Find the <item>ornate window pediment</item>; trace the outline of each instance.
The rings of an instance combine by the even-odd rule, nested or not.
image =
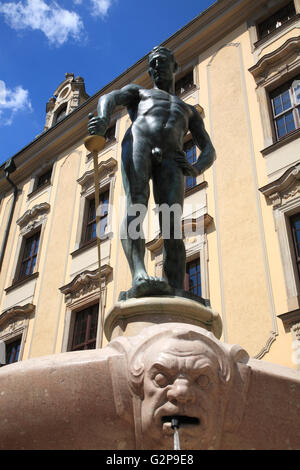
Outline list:
[[[30,303],[23,306],[19,306],[19,305],[11,307],[3,312],[0,316],[0,340],[7,344],[9,344],[17,338],[20,342],[19,361],[22,356],[30,317],[34,315],[35,310],[35,306]]]
[[[108,184],[110,180],[110,176],[112,172],[116,171],[117,167],[117,161],[112,157],[107,160],[100,162],[98,168],[100,182],[101,186]],[[82,187],[82,193],[86,193],[90,188],[94,188],[94,170],[92,169],[85,172],[77,181]]]
[[[284,275],[287,295],[288,311],[290,312],[300,308],[300,282],[297,265],[298,261],[295,246],[292,223],[294,217],[300,213],[300,164],[298,163],[287,170],[277,179],[261,188],[260,189],[268,201],[270,201],[273,207],[273,212],[276,230],[277,231]]]
[[[68,306],[69,305],[83,297],[84,297],[92,293],[95,293],[99,291],[99,273],[98,269],[92,271],[86,270],[76,275],[72,281],[59,289],[65,296],[65,300]],[[108,277],[112,271],[112,267],[108,265],[101,266],[101,289],[104,290],[107,282]]]
[[[47,214],[50,210],[50,206],[47,202],[33,206],[33,208],[26,211],[16,222],[19,226],[21,235],[24,235],[32,231],[37,227],[41,225],[46,219]]]
[[[294,37],[289,39],[279,48],[265,55],[253,66],[248,70],[252,73],[257,85],[266,85],[270,78],[272,80],[274,75],[276,75],[287,72],[287,70],[299,65],[300,41],[300,37]]]
[[[273,182],[270,183],[259,189],[265,196],[268,199],[272,202],[273,208],[280,206],[296,196],[296,195],[300,193],[300,164],[297,164],[288,169],[282,176]]]

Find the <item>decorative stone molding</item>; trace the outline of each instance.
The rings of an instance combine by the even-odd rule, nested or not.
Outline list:
[[[296,164],[287,170],[281,177],[274,181],[258,189],[265,195],[266,198],[270,200],[274,209],[279,206],[287,202],[292,199],[298,194],[300,193],[300,164]]]
[[[285,313],[277,316],[282,320],[286,332],[290,332],[292,337],[292,347],[293,351],[291,355],[292,355],[292,360],[296,366],[299,371],[300,369],[300,309],[296,309],[296,310]]]
[[[300,334],[299,330],[300,322],[300,309],[295,309],[297,310],[291,311],[277,316],[282,320],[284,326],[287,331],[291,331],[294,327],[295,332],[297,330],[298,339],[300,340]]]
[[[288,169],[277,179],[260,188],[259,189],[273,206],[273,213],[276,231],[278,238],[284,276],[287,296],[288,310],[293,311],[299,307],[300,291],[300,285],[296,267],[292,235],[289,220],[289,218],[300,210],[300,163],[292,166]]]
[[[50,98],[46,106],[46,120],[44,130],[45,132],[47,130],[56,123],[56,116],[60,111],[63,107],[66,107],[66,115],[70,114],[73,111],[77,108],[85,101],[89,98],[89,95],[86,93],[84,79],[79,76],[74,78],[74,73],[65,73],[65,79],[57,88],[54,92],[54,96],[50,97]]]
[[[127,362],[129,386],[132,392],[136,442],[136,449],[164,449],[171,448],[173,437],[171,426],[171,417],[174,413],[189,422],[194,423],[193,431],[185,436],[183,424],[180,435],[182,448],[186,449],[219,448],[223,431],[236,432],[241,424],[247,401],[251,370],[247,364],[249,357],[245,350],[237,345],[230,346],[217,340],[213,334],[197,326],[175,323],[154,325],[143,329],[137,336],[119,337],[110,342],[110,347],[125,355]],[[182,380],[187,400],[175,400]],[[198,381],[190,377],[199,377]],[[239,406],[235,406],[238,399]]]
[[[30,232],[43,223],[46,219],[46,215],[50,209],[50,204],[45,202],[40,204],[36,205],[31,209],[27,210],[16,222],[20,227],[21,235],[25,235],[26,233]]]
[[[292,325],[291,330],[293,338],[295,341],[299,341],[300,343],[300,320],[299,322]]]
[[[253,66],[249,70],[252,74],[258,86],[265,84],[269,79],[269,78],[275,74],[285,73],[293,67],[300,65],[299,55],[300,51],[300,36],[288,39],[282,46],[275,50],[269,53],[264,56]]]
[[[12,341],[16,338],[21,338],[20,351],[19,356],[19,360],[22,358],[28,327],[30,317],[34,314],[35,310],[35,306],[30,303],[23,306],[14,306],[4,311],[0,316],[0,340],[5,341]]]
[[[175,292],[169,296],[157,296],[136,298],[117,302],[106,314],[104,325],[105,336],[109,341],[117,336],[132,336],[138,333],[147,326],[155,324],[179,323],[191,325],[196,325],[213,333],[215,337],[219,339],[222,334],[222,321],[220,315],[210,307],[204,304],[199,297],[196,301],[196,296],[191,296],[187,293],[187,297],[178,296],[175,289]]]
[[[105,181],[106,178],[111,176],[111,173],[116,171],[117,167],[117,162],[115,158],[111,157],[108,160],[102,161],[99,164],[98,168],[99,174],[99,178],[101,181],[101,185],[106,184]],[[77,181],[82,187],[82,194],[86,193],[89,188],[93,187],[94,183],[94,171],[93,169],[84,173],[84,175],[80,177]]]
[[[266,353],[267,354],[269,352],[272,344],[276,339],[277,335],[278,337],[278,332],[274,331],[272,331],[271,330],[270,335],[265,345],[254,357],[256,359],[262,359]]]
[[[35,306],[32,304],[27,304],[24,306],[15,306],[10,308],[3,312],[0,316],[0,325],[1,331],[0,335],[2,336],[3,331],[7,327],[11,332],[23,325],[25,319],[32,314],[35,310]]]
[[[92,271],[86,270],[74,277],[72,281],[66,285],[60,288],[60,290],[65,296],[65,300],[67,305],[69,305],[80,298],[85,296],[91,293],[99,290],[99,272],[97,268],[96,270]],[[104,290],[106,286],[108,276],[110,275],[113,270],[112,266],[107,265],[101,266],[101,289]]]

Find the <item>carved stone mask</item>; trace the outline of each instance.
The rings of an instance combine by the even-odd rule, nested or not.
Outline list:
[[[181,339],[171,338],[165,340],[161,340],[156,343],[154,348],[145,352],[144,393],[141,410],[142,432],[149,444],[159,448],[168,448],[173,437],[173,431],[171,427],[171,416],[180,416],[180,440],[184,449],[204,448],[215,443],[217,436],[213,434],[216,429],[222,428],[222,416],[220,406],[216,406],[220,386],[218,376],[219,369],[218,362],[213,352],[203,344]]]
[[[226,347],[211,334],[199,327],[174,324],[158,325],[147,328],[136,338],[119,338],[110,344],[125,348],[128,362],[129,384],[133,393],[137,448],[150,449],[172,449],[174,432],[171,426],[171,417],[178,417],[180,425],[179,430],[181,449],[218,449],[223,431],[238,426],[244,405],[243,400],[246,381],[242,378],[239,371],[238,362],[247,362],[248,356],[238,345]],[[235,393],[240,397],[239,406],[236,406]],[[230,420],[226,417],[229,411]]]

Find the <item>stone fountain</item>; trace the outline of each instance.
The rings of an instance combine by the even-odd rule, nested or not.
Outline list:
[[[97,150],[103,144],[110,117],[116,106],[125,105],[133,121],[123,140],[122,173],[127,200],[127,215],[125,219],[122,244],[132,273],[132,288],[121,294],[119,300],[105,316],[104,329],[108,344],[101,349],[65,353],[26,360],[0,369],[0,449],[41,449],[173,450],[174,433],[178,426],[181,449],[193,450],[208,449],[298,449],[300,445],[300,378],[296,371],[249,358],[247,352],[238,345],[230,345],[221,341],[222,323],[219,315],[203,300],[184,291],[185,253],[183,241],[175,236],[177,220],[170,218],[169,237],[164,238],[164,279],[152,278],[146,273],[144,262],[145,244],[143,237],[133,237],[130,228],[143,224],[133,213],[134,204],[147,206],[149,194],[149,178],[153,180],[154,193],[157,204],[178,205],[182,210],[184,175],[196,176],[209,167],[215,159],[213,147],[198,111],[174,95],[174,75],[177,65],[172,52],[162,47],[153,49],[149,56],[149,72],[154,82],[153,90],[146,90],[135,84],[100,97],[97,117],[89,116],[90,144],[96,169],[98,165]],[[182,150],[183,140],[188,128],[202,153],[194,165],[189,164]],[[161,216],[160,223],[163,235],[163,221]]]
[[[132,318],[132,302],[128,301],[130,323],[136,334],[129,336],[115,334],[122,322],[129,323],[126,317],[126,305],[122,306],[119,320],[114,316],[116,326],[112,332],[113,339],[102,349],[71,352],[22,361],[0,369],[0,449],[41,449],[164,450],[173,449],[174,432],[170,420],[175,416],[181,420],[179,431],[181,449],[193,450],[208,449],[298,449],[300,440],[299,412],[300,394],[300,380],[297,371],[250,358],[240,346],[227,344],[217,339],[212,329],[220,333],[218,316],[208,307],[201,308],[202,314],[197,325],[195,309],[192,324],[177,319],[179,305],[173,319],[169,311],[169,321],[147,323]],[[112,327],[112,312],[106,316],[105,326],[109,332]],[[157,308],[158,299],[148,298],[142,302],[153,303],[153,308]],[[184,316],[184,304],[193,301],[178,299]],[[137,316],[141,307],[141,302],[136,309]],[[176,298],[170,298],[171,303],[176,304]]]

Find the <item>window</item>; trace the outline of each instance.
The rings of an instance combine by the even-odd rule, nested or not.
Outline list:
[[[73,337],[71,349],[73,351],[77,350],[96,349],[96,340],[97,330],[98,316],[99,304],[94,305],[76,313]]]
[[[294,1],[290,1],[286,6],[277,11],[271,16],[257,25],[258,35],[258,39],[262,39],[271,33],[289,20],[296,15]]]
[[[19,273],[18,280],[21,280],[33,274],[36,263],[39,244],[40,238],[40,230],[31,236],[25,239],[24,247],[22,252],[22,256],[21,260]]]
[[[83,232],[83,243],[86,243],[96,239],[97,234],[96,229],[96,219],[95,198],[87,199],[86,223]],[[100,221],[100,236],[104,235],[107,226],[108,212],[109,194],[109,190],[99,195],[100,209],[99,208]]]
[[[51,168],[44,172],[39,175],[36,180],[36,188],[34,189],[38,189],[49,184],[50,184],[51,180],[52,172],[52,166]]]
[[[274,125],[276,133],[277,139],[281,138],[300,127],[300,74],[298,76],[271,92],[270,95]]]
[[[192,164],[197,160],[196,150],[196,146],[194,144],[192,140],[189,140],[184,146],[184,152],[185,150],[187,160]],[[197,185],[197,181],[196,177],[188,176],[187,176],[185,180],[185,187],[186,189],[190,189]]]
[[[294,249],[295,257],[298,271],[299,281],[300,279],[300,213],[298,213],[290,219],[291,226],[293,238],[294,245]]]
[[[18,339],[6,344],[6,364],[10,364],[18,361],[20,350],[21,342],[21,338],[18,338]]]
[[[201,297],[202,296],[201,281],[200,263],[200,259],[197,259],[186,263],[185,289],[186,290],[192,293]]]
[[[193,87],[194,87],[194,83],[193,70],[192,70],[186,74],[182,77],[175,81],[175,94],[178,95],[182,94],[187,91]]]
[[[61,108],[58,111],[56,117],[56,123],[60,122],[66,115],[67,109],[67,104],[65,105]]]

